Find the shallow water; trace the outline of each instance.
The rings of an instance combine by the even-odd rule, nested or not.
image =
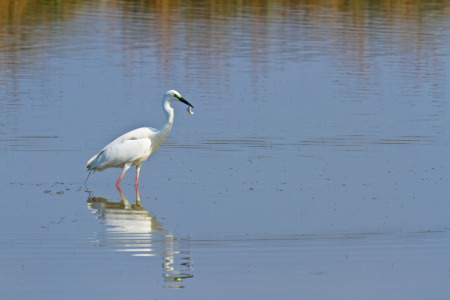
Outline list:
[[[446,1],[396,2],[382,1],[370,5],[363,1],[300,1],[202,2],[64,1],[60,2],[0,1],[0,149],[3,169],[0,186],[4,207],[0,220],[1,299],[76,299],[85,298],[228,299],[232,297],[256,299],[290,298],[339,299],[443,299],[450,293],[449,174],[448,94],[450,7]],[[141,170],[139,193],[134,190],[134,168],[126,173],[119,192],[114,185],[121,171],[116,169],[93,174],[84,187],[86,161],[117,136],[141,126],[161,127],[165,118],[160,106],[163,92],[175,88],[196,108],[191,116],[182,103],[174,103],[175,123],[167,140]]]

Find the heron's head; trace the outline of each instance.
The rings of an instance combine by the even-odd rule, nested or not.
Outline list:
[[[185,99],[176,91],[175,90],[171,90],[167,92],[166,93],[165,95],[168,100],[169,98],[169,101],[179,101],[186,104],[187,105],[193,108],[193,105],[192,105]]]

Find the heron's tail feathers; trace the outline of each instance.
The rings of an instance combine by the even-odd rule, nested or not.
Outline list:
[[[86,168],[89,168],[87,169],[92,170],[97,167],[98,161],[99,160],[95,160],[98,158],[105,152],[103,151],[98,154],[92,157],[87,163]]]
[[[96,166],[92,166],[92,164],[94,161],[99,155],[98,153],[97,155],[93,156],[87,163],[86,168],[90,169],[91,170]]]

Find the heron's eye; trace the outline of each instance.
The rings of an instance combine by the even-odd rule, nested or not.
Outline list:
[[[181,98],[181,96],[177,94],[174,94],[175,97],[180,98]]]

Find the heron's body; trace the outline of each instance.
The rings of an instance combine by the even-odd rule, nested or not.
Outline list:
[[[135,184],[138,185],[139,171],[142,163],[147,160],[149,156],[156,152],[159,147],[168,135],[173,125],[174,112],[170,104],[172,101],[177,100],[187,104],[191,107],[193,106],[180,96],[178,92],[172,90],[167,92],[163,98],[163,109],[166,115],[166,124],[159,130],[149,127],[145,127],[133,130],[121,136],[103,148],[101,152],[90,159],[86,166],[91,171],[102,171],[109,168],[122,168],[123,172],[116,184],[118,186],[125,172],[132,166],[136,166],[137,171]]]

